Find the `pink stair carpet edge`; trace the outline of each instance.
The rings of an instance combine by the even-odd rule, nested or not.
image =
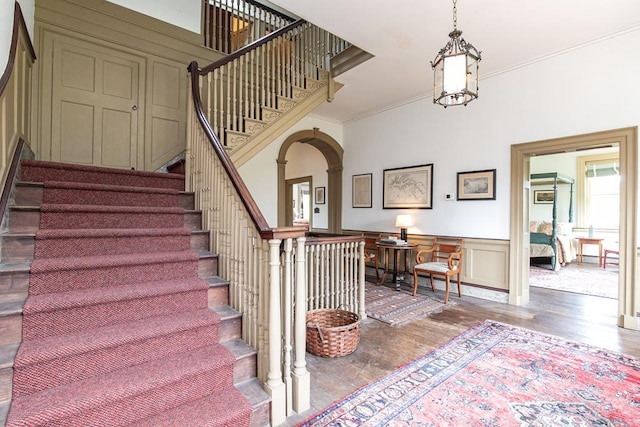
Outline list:
[[[67,236],[63,235],[57,236],[51,235],[46,238],[36,232],[35,247],[35,258],[62,258],[76,256],[86,257],[100,255],[119,255],[158,252],[169,252],[175,250],[190,250],[191,236],[187,229],[183,229],[187,234],[181,232],[174,234],[136,233],[113,233],[114,229],[109,229],[108,233],[88,235],[78,233],[74,236]]]
[[[186,426],[194,426],[203,420],[208,420],[207,426],[214,427],[245,426],[249,424],[251,416],[251,408],[237,403],[244,399],[243,395],[235,389],[229,389],[226,393],[217,395],[210,395],[196,401],[189,402],[179,407],[170,409],[155,416],[135,423],[135,427],[173,427],[181,425]]]
[[[156,413],[214,393],[224,392],[233,386],[233,356],[221,345],[215,344],[188,352],[153,360],[146,363],[125,368],[109,374],[90,378],[59,386],[54,395],[47,390],[14,399],[7,426],[11,426],[14,417],[20,416],[22,425],[29,426],[41,425],[41,420],[45,417],[50,420],[51,425],[78,426],[95,425],[120,425],[133,422],[137,419],[146,418]]]
[[[33,182],[60,181],[81,182],[101,184],[142,187],[169,188],[179,190],[184,190],[184,175],[170,174],[112,168],[108,168],[55,162],[45,162],[34,160],[21,160],[21,180]]]
[[[47,188],[44,194],[43,199],[43,203],[72,204],[82,203],[92,205],[112,205],[160,207],[171,205],[175,205],[177,200],[177,194],[149,193],[131,192],[107,190],[98,191],[87,189],[75,189],[57,188],[53,189]]]
[[[187,291],[155,296],[144,298],[127,299],[110,301],[102,304],[80,305],[54,311],[42,311],[31,313],[25,316],[23,321],[25,329],[22,337],[25,341],[73,333],[91,328],[95,328],[116,323],[125,323],[129,321],[152,321],[154,317],[171,315],[180,312],[203,308],[207,308],[207,302],[200,291]]]
[[[180,353],[193,351],[219,339],[218,331],[219,319],[201,310],[191,312],[174,314],[157,319],[151,319],[143,324],[133,321],[126,323],[93,329],[95,335],[84,330],[61,337],[57,340],[53,337],[28,342],[28,345],[21,347],[20,364],[14,367],[14,396],[21,396],[38,392],[53,387],[105,374],[160,358]],[[83,369],[76,369],[79,364],[83,364]],[[123,333],[122,327],[127,327],[127,333]]]

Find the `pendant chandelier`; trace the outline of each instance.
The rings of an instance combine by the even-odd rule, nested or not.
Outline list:
[[[453,0],[453,31],[449,33],[450,40],[439,52],[431,64],[434,71],[434,102],[445,107],[455,105],[465,105],[478,97],[478,64],[481,59],[481,52],[461,37],[462,31],[457,29],[457,0]]]

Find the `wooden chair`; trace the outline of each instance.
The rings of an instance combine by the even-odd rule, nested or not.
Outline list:
[[[376,244],[377,239],[372,237],[365,237],[365,241],[364,254],[366,264],[374,263],[375,270],[377,281],[379,283],[379,249]]]
[[[416,264],[414,267],[414,288],[413,295],[415,296],[417,292],[418,280],[418,273],[429,274],[432,289],[435,293],[434,281],[433,276],[443,276],[446,284],[445,295],[445,304],[447,304],[449,295],[450,285],[450,280],[452,276],[457,276],[458,293],[461,298],[461,280],[460,275],[463,256],[463,247],[464,239],[440,239],[436,238],[431,248],[418,251],[416,255]]]
[[[604,260],[603,269],[605,269],[606,271],[607,264],[612,265],[619,265],[618,260],[606,262],[609,255],[617,255],[619,259],[619,251],[616,250],[606,249],[604,251]]]

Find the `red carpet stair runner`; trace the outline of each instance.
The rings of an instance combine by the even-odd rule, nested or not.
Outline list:
[[[40,208],[40,226],[35,238],[35,256],[31,267],[29,294],[23,309],[23,340],[14,362],[13,399],[6,426],[199,426],[248,426],[253,407],[234,386],[234,355],[219,342],[221,317],[208,307],[208,282],[198,276],[199,253],[190,249],[191,232],[184,225],[184,209],[178,205],[178,194],[184,187],[184,177],[178,175],[107,169],[26,160],[22,162],[21,181],[44,183],[43,202]]]

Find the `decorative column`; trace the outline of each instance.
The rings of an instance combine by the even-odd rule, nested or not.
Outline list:
[[[327,202],[328,216],[328,224],[329,232],[340,234],[342,231],[341,216],[342,196],[342,185],[343,167],[341,164],[332,166],[327,170],[328,176]]]
[[[298,237],[296,249],[296,274],[294,334],[295,354],[293,377],[293,409],[298,413],[303,412],[310,408],[310,375],[306,367],[306,320],[307,290],[306,277],[307,272],[306,263],[306,237]]]
[[[292,345],[292,312],[293,308],[292,281],[292,238],[287,238],[284,242],[284,275],[283,298],[282,308],[284,315],[283,330],[284,328],[283,343],[284,364],[283,367],[283,378],[286,391],[286,412],[287,416],[291,414],[292,406],[292,379],[291,375]]]
[[[281,356],[282,352],[281,337],[282,332],[281,319],[280,269],[280,239],[271,239],[269,242],[269,311],[268,316],[269,320],[268,325],[268,362],[269,368],[265,390],[271,396],[271,424],[275,426],[283,423],[286,419],[286,390],[282,380],[281,365]]]
[[[277,162],[277,181],[278,185],[277,194],[277,221],[278,227],[282,227],[286,226],[286,181],[285,177],[286,175],[286,167],[287,161],[278,159]]]

